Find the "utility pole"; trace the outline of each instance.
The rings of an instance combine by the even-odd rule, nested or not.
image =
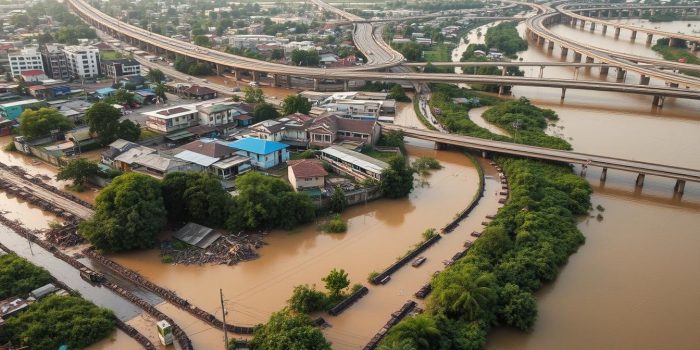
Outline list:
[[[224,302],[222,289],[220,289],[220,299],[222,311],[222,319],[223,323],[222,327],[224,334],[224,339],[225,345],[224,349],[227,350],[228,348],[228,337],[226,327],[226,311],[224,307]]]

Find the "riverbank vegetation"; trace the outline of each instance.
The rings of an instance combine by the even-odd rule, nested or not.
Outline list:
[[[90,177],[99,175],[99,168],[97,163],[84,158],[78,158],[70,161],[61,167],[56,177],[59,180],[72,180],[73,184],[70,188],[78,192],[84,191],[84,187]]]
[[[361,285],[353,286],[352,290],[348,291],[350,284],[347,273],[342,269],[333,269],[327,276],[321,279],[325,283],[326,293],[317,289],[315,285],[301,285],[295,286],[291,297],[287,302],[289,309],[295,312],[307,314],[318,311],[327,311],[361,287]]]
[[[660,53],[666,61],[677,61],[681,60],[689,64],[695,64],[700,65],[700,58],[691,53],[686,46],[685,42],[679,43],[680,46],[669,46],[669,38],[661,38],[652,46],[652,50]],[[700,72],[684,70],[681,70],[681,73],[692,76],[700,77]]]
[[[653,23],[660,22],[669,22],[681,19],[681,14],[674,12],[664,12],[659,11],[652,13],[644,13],[642,17],[644,19],[646,19]]]
[[[0,255],[0,300],[15,296],[20,296],[25,295],[33,290],[51,282],[51,275],[44,269],[34,265],[25,259],[20,257],[15,254]]]
[[[542,284],[553,281],[557,276],[559,269],[585,240],[576,225],[576,217],[587,213],[590,207],[590,187],[585,180],[573,174],[569,166],[547,162],[507,157],[497,157],[509,180],[510,199],[471,247],[466,256],[436,276],[431,282],[433,291],[428,301],[426,315],[407,318],[391,330],[382,343],[391,344],[402,341],[412,348],[431,349],[480,349],[485,345],[488,329],[497,326],[513,327],[523,331],[531,331],[537,318],[536,301],[533,294]],[[499,102],[487,120],[504,128],[513,123],[514,115],[519,114],[517,119],[533,134],[518,141],[525,143],[565,149],[572,148],[564,141],[550,141],[543,132],[547,121],[551,119],[553,113],[533,106],[526,100]],[[473,136],[514,141],[502,136],[495,135],[466,121],[468,108],[447,105],[449,100],[443,97],[439,103],[450,108],[453,120],[452,131]]]
[[[0,344],[12,343],[18,346],[27,345],[34,349],[57,349],[62,345],[66,345],[71,349],[85,348],[109,336],[115,329],[114,315],[110,310],[98,307],[90,302],[78,297],[51,295],[30,305],[27,310],[6,319],[6,323],[0,330]]]
[[[324,337],[320,329],[314,325],[313,321],[307,314],[299,313],[286,309],[278,312],[273,313],[269,320],[266,324],[258,326],[248,347],[253,350],[281,350],[296,349],[319,350],[331,350],[331,345]],[[229,349],[234,349],[234,340],[229,344]]]
[[[39,300],[33,303],[25,310],[16,315],[5,318],[5,323],[0,329],[0,344],[11,343],[16,346],[29,346],[33,349],[57,349],[60,345],[65,344],[72,348],[84,348],[106,337],[114,331],[114,316],[110,310],[98,307],[87,301],[77,297],[69,296],[58,296],[54,295]],[[0,256],[0,300],[12,297],[24,297],[33,290],[52,282],[53,278],[47,271],[12,253]]]
[[[527,41],[521,38],[516,27],[518,22],[502,22],[488,29],[485,36],[485,43],[488,48],[496,48],[507,56],[514,56],[517,52],[522,51],[527,49],[528,45]]]

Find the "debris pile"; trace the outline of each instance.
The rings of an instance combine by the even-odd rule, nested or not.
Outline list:
[[[161,256],[164,262],[169,262],[188,265],[193,264],[201,265],[204,264],[223,264],[232,265],[242,261],[254,260],[258,257],[257,249],[261,247],[265,244],[260,235],[254,234],[225,235],[204,249],[178,241],[165,241],[161,243]]]
[[[50,229],[45,235],[46,240],[60,247],[70,247],[82,244],[86,242],[84,238],[77,233],[77,223],[69,223],[59,227]]]

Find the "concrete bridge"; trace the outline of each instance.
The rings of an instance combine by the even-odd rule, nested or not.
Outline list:
[[[700,14],[700,5],[671,5],[623,7],[589,7],[592,5],[572,4],[562,4],[556,7],[558,11],[568,18],[568,22],[573,26],[579,25],[583,29],[588,22],[591,31],[595,30],[597,25],[601,26],[602,33],[606,34],[608,27],[614,28],[614,34],[615,38],[619,37],[621,29],[626,29],[631,31],[631,41],[635,40],[638,32],[647,34],[646,43],[651,44],[655,35],[662,37],[669,38],[669,46],[677,45],[680,42],[687,42],[689,48],[693,51],[697,50],[697,46],[700,41],[700,36],[669,32],[611,21],[608,19],[617,18],[617,19],[635,17],[636,14],[639,18],[646,14],[652,15],[658,11],[674,11],[681,12],[683,16]],[[627,16],[622,16],[623,12],[627,12]]]
[[[462,147],[472,150],[480,151],[484,157],[490,152],[500,154],[582,165],[585,168],[593,166],[602,168],[601,181],[606,181],[608,168],[637,174],[636,186],[642,188],[646,175],[675,179],[674,193],[683,193],[686,182],[700,182],[700,170],[646,162],[568,151],[559,150],[484,139],[472,137],[411,128],[390,124],[381,123],[382,132],[395,131],[401,131],[405,136],[435,142],[438,148],[442,145],[450,145]]]
[[[547,29],[546,25],[559,22],[564,15],[545,5],[531,4],[531,6],[538,8],[539,13],[535,16],[528,18],[526,22],[529,38],[541,46],[547,44],[547,50],[553,50],[555,45],[561,46],[561,57],[567,57],[569,50],[574,51],[574,62],[581,62],[585,55],[585,63],[602,62],[617,66],[617,76],[618,80],[624,79],[627,71],[632,71],[640,74],[640,85],[648,85],[651,77],[665,81],[668,86],[673,87],[700,88],[700,79],[684,75],[651,68],[646,65],[641,65],[635,62],[633,57],[612,50],[593,47],[589,45],[576,42],[553,33]],[[663,106],[663,101],[658,99],[654,101],[657,106]],[[600,70],[602,75],[608,75],[608,68]]]

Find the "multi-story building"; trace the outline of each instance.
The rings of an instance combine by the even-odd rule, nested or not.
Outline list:
[[[276,38],[274,36],[266,35],[234,35],[233,38],[232,45],[237,48],[242,49],[254,49],[258,44],[274,42]]]
[[[64,45],[60,44],[47,44],[42,48],[41,53],[44,63],[46,69],[45,72],[51,79],[67,80],[71,78],[68,62],[66,55],[63,50]]]
[[[42,59],[41,53],[37,49],[37,47],[27,47],[17,52],[7,54],[12,76],[19,76],[21,72],[28,70],[45,70]]]
[[[118,82],[122,77],[127,76],[137,76],[141,74],[141,67],[140,63],[132,59],[121,59],[117,60],[104,60],[100,62],[100,70],[102,74],[109,77],[113,79],[114,82]]]
[[[92,46],[66,46],[64,50],[68,63],[70,75],[75,78],[93,78],[98,76],[100,67],[99,50]]]

